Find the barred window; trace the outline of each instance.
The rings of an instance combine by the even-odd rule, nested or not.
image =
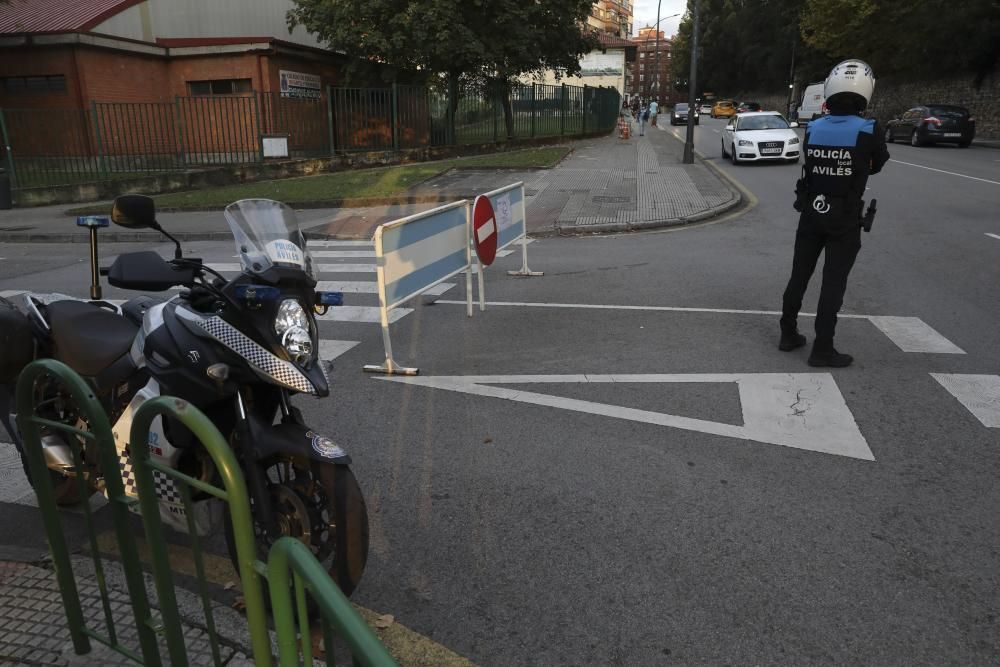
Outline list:
[[[29,94],[51,92],[66,92],[66,82],[64,74],[57,75],[47,75],[4,77],[0,79],[4,91],[9,94]]]

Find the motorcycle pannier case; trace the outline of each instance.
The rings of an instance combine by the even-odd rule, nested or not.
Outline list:
[[[0,299],[0,384],[13,384],[21,371],[34,359],[34,341],[31,324],[28,318],[16,309],[12,304],[4,299]]]

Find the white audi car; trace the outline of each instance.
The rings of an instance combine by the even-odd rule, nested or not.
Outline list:
[[[798,162],[801,151],[801,140],[793,128],[798,126],[797,122],[789,124],[778,112],[748,112],[738,114],[731,118],[725,127],[721,141],[723,158],[729,157],[735,166],[743,162],[777,160]]]

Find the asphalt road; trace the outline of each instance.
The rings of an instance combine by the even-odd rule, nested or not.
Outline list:
[[[434,305],[419,303],[391,328],[397,362],[421,367],[414,382],[394,382],[361,373],[362,364],[382,361],[380,330],[370,322],[323,322],[322,336],[357,342],[334,361],[335,394],[328,400],[300,400],[308,421],[347,447],[369,503],[373,550],[357,599],[483,665],[672,664],[996,664],[1000,659],[1000,522],[1000,433],[989,421],[1000,398],[973,392],[965,405],[941,384],[971,375],[1000,377],[1000,317],[997,307],[1000,237],[1000,150],[891,147],[893,161],[869,183],[880,208],[850,281],[836,343],[857,358],[854,367],[818,374],[804,363],[809,349],[779,353],[776,311],[790,266],[796,216],[790,205],[798,166],[769,164],[734,167],[719,158],[720,121],[704,119],[697,133],[697,148],[754,195],[754,208],[718,222],[675,231],[604,237],[539,239],[529,246],[530,264],[546,276],[528,279],[505,276],[520,263],[515,253],[486,272],[488,310],[466,319],[461,283]],[[74,263],[81,246],[0,246],[0,291],[27,288],[86,294],[86,264]],[[231,263],[230,245],[189,243],[191,253]],[[7,533],[27,512],[20,505],[1,504],[0,528]],[[374,304],[373,295],[352,295],[347,303]],[[818,285],[811,286],[804,308],[815,307]],[[801,321],[811,340],[811,319]]]

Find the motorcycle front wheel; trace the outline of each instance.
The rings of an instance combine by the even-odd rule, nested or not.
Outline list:
[[[369,536],[367,509],[362,492],[353,473],[348,466],[314,462],[290,457],[278,456],[265,463],[268,489],[280,535],[293,537],[307,546],[345,595],[350,596],[361,580],[368,556]],[[254,534],[258,558],[265,562],[273,540],[258,522],[259,515],[251,497],[251,508],[254,519]],[[238,564],[231,515],[227,512],[225,517],[227,545],[230,558],[238,572]]]

